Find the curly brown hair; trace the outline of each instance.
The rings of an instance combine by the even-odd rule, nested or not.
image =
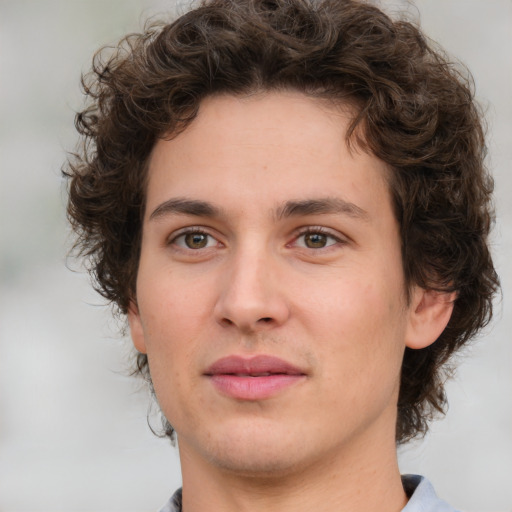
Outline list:
[[[371,4],[350,0],[206,0],[173,22],[152,24],[141,34],[128,35],[115,49],[104,49],[95,55],[92,71],[81,80],[90,104],[76,116],[76,126],[84,142],[81,150],[70,157],[63,172],[69,179],[68,216],[77,234],[76,249],[85,256],[97,290],[125,315],[136,294],[135,286],[140,248],[147,165],[150,153],[157,139],[183,131],[193,120],[204,97],[222,92],[237,95],[285,89],[355,105],[358,113],[347,136],[388,164],[392,171],[390,187],[396,215],[401,231],[403,266],[407,284],[457,294],[450,323],[435,343],[421,350],[406,349],[402,370],[396,438],[399,444],[426,432],[433,413],[445,411],[446,399],[443,386],[449,357],[487,323],[492,315],[492,298],[499,285],[488,247],[488,235],[493,219],[491,200],[492,181],[484,166],[485,147],[481,113],[475,102],[471,77],[423,36],[414,23],[392,19]],[[137,370],[151,382],[146,355],[138,354]]]

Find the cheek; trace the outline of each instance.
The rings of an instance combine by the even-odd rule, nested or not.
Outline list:
[[[202,324],[197,320],[202,317],[206,306],[209,300],[208,291],[211,287],[195,280],[186,280],[177,272],[164,269],[153,273],[151,265],[146,264],[144,270],[139,273],[137,285],[137,297],[142,316],[145,320],[144,325],[146,333],[149,338],[148,342],[165,339],[169,344],[178,337],[187,337],[194,328],[198,328]]]
[[[398,394],[401,364],[404,347],[402,340],[404,332],[397,303],[390,299],[394,294],[384,294],[382,289],[374,284],[360,285],[350,295],[350,299],[344,297],[338,301],[337,307],[330,307],[331,319],[326,319],[331,331],[323,334],[324,340],[328,334],[331,342],[317,348],[323,351],[321,358],[325,364],[325,385],[318,395],[323,397],[323,404],[340,423],[366,421],[377,417],[385,410],[394,410]],[[350,411],[350,419],[345,415]]]
[[[338,276],[333,274],[324,279],[317,279],[314,287],[297,286],[292,295],[296,307],[311,312],[309,316],[311,324],[319,324],[316,319],[323,318],[323,326],[328,329],[336,327],[342,333],[347,329],[357,328],[362,331],[370,331],[378,329],[385,329],[399,322],[404,313],[404,293],[400,284],[400,277],[386,279],[381,276],[372,276],[367,272],[350,271]]]
[[[361,276],[352,276],[337,282],[330,280],[329,293],[316,293],[309,297],[309,308],[307,312],[307,328],[312,336],[318,340],[317,349],[324,352],[324,360],[330,363],[334,375],[336,366],[343,369],[350,378],[354,378],[361,382],[375,380],[379,374],[385,379],[386,372],[395,377],[399,371],[404,348],[405,322],[404,308],[399,287],[391,282],[365,279]]]
[[[159,402],[167,392],[165,390],[179,386],[183,370],[190,358],[188,351],[192,348],[193,334],[190,327],[198,324],[194,317],[194,309],[190,307],[189,298],[178,296],[176,288],[169,288],[162,279],[156,280],[148,279],[147,274],[140,281],[137,291],[140,316],[147,355],[152,379]]]
[[[166,295],[165,300],[158,301],[156,295],[151,303],[153,309],[149,308],[151,302],[143,302],[144,309],[140,309],[145,321],[143,326],[145,335],[147,355],[151,377],[157,400],[166,417],[174,424],[176,418],[183,406],[183,401],[190,392],[194,374],[193,359],[195,348],[196,332],[189,327],[199,324],[189,317],[190,313],[183,309],[180,301],[174,302]],[[145,315],[145,311],[152,311]]]

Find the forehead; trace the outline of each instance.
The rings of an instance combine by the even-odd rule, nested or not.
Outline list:
[[[181,132],[177,135],[170,134],[161,140],[176,140],[176,150],[184,139],[198,143],[198,147],[211,147],[218,156],[218,150],[231,143],[266,147],[269,153],[273,147],[301,146],[305,140],[320,151],[334,136],[336,147],[343,142],[348,143],[347,131],[359,112],[359,107],[353,102],[314,97],[292,90],[264,91],[248,95],[219,94],[208,96],[201,101],[196,118]],[[357,144],[363,130],[358,128],[350,139],[350,146],[355,150],[362,150]]]
[[[254,209],[259,205],[266,209],[271,198],[277,204],[289,199],[300,200],[321,197],[351,195],[354,200],[366,191],[387,190],[388,166],[373,155],[365,152],[359,146],[347,143],[347,133],[356,112],[350,104],[334,104],[293,92],[280,92],[241,97],[228,95],[209,97],[201,103],[197,118],[179,135],[158,141],[153,150],[149,164],[148,185],[148,211],[171,196],[208,200],[217,199],[225,208],[237,202]]]

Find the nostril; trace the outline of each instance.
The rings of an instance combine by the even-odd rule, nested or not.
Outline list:
[[[268,323],[272,321],[272,318],[268,317],[265,317],[260,319],[261,322]]]

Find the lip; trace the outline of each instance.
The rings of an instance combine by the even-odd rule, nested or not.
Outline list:
[[[240,400],[261,400],[270,398],[287,388],[303,380],[307,376],[302,370],[282,359],[266,355],[260,355],[247,358],[236,356],[229,356],[218,360],[207,369],[204,374],[221,394]]]

